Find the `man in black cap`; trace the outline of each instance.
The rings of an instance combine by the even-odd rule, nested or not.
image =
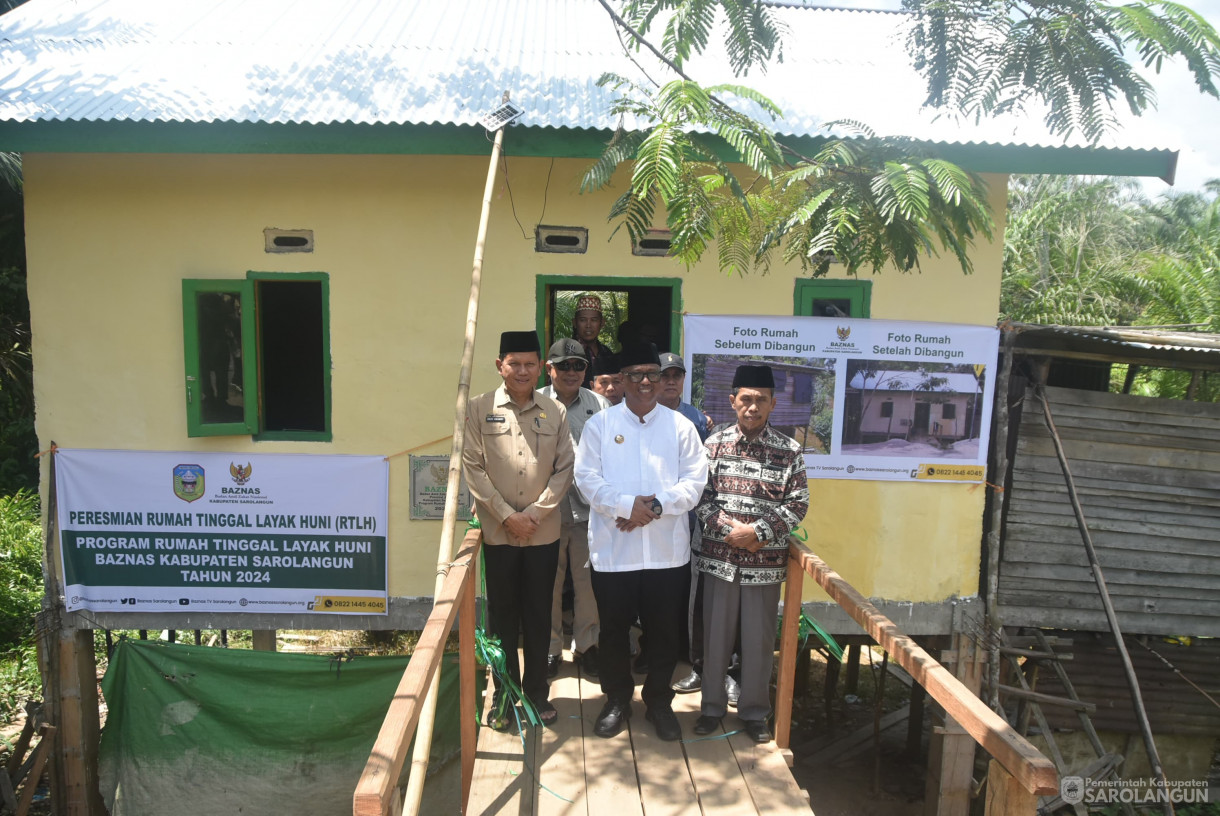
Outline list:
[[[625,401],[588,419],[577,450],[576,484],[590,504],[589,543],[593,585],[600,618],[599,654],[601,687],[608,698],[593,728],[596,735],[611,738],[622,730],[630,716],[634,684],[631,674],[628,631],[638,616],[649,635],[647,645],[649,670],[641,692],[648,716],[661,740],[680,740],[682,730],[671,708],[674,691],[669,687],[679,650],[679,623],[685,601],[681,590],[689,573],[690,539],[687,512],[696,506],[707,480],[707,457],[692,424],[657,403],[661,364],[654,345],[626,347],[620,355]]]
[[[548,672],[551,677],[557,674],[563,650],[562,597],[566,574],[570,571],[572,577],[574,657],[586,677],[598,677],[597,648],[599,625],[596,601],[592,590],[588,543],[589,505],[574,486],[566,494],[560,505],[561,528],[558,563],[553,592]],[[546,362],[551,384],[541,389],[543,394],[556,400],[566,409],[568,426],[574,447],[579,441],[586,421],[596,413],[610,407],[610,403],[603,397],[581,386],[589,363],[582,345],[573,338],[557,340],[549,350]]]
[[[617,355],[613,354],[604,354],[592,361],[591,371],[593,378],[591,386],[591,390],[607,399],[611,405],[618,405],[623,399],[622,380]]]
[[[557,508],[571,485],[574,451],[563,406],[534,390],[540,367],[540,345],[535,331],[503,332],[495,365],[504,384],[469,401],[466,420],[463,469],[483,533],[489,633],[499,638],[506,657],[507,671],[535,707],[543,723],[552,724],[558,715],[548,699],[547,657],[550,634],[551,598],[557,567],[561,520]],[[501,729],[509,725],[507,693],[499,677],[495,677],[496,699],[489,714],[488,724]],[[520,636],[524,653],[524,671],[518,666],[517,645]]]
[[[696,511],[703,525],[703,539],[695,562],[704,579],[704,677],[700,717],[693,730],[701,736],[715,732],[728,709],[724,682],[736,636],[740,628],[741,662],[740,694],[737,711],[747,734],[758,744],[772,739],[767,720],[771,711],[769,691],[780,587],[786,576],[788,535],[800,525],[808,511],[809,495],[802,446],[767,423],[775,404],[773,373],[768,365],[744,365],[735,370],[731,401],[737,416],[736,424],[710,435],[706,443],[709,460],[709,479]]]

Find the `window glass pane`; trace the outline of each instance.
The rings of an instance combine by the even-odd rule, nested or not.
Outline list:
[[[246,396],[243,392],[242,319],[242,297],[240,291],[226,292],[196,292],[196,303],[201,423],[207,424],[239,422],[243,421]]]

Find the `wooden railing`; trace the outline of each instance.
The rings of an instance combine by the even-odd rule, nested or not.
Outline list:
[[[790,538],[790,555],[781,634],[780,664],[776,702],[776,742],[783,749],[789,745],[798,630],[804,577],[807,573],[883,648],[992,758],[988,782],[988,816],[1003,814],[1035,814],[1036,796],[1058,794],[1058,776],[1054,764],[991,709],[949,671],[896,626],[871,603],[804,545]]]
[[[460,616],[459,635],[460,689],[459,693],[462,775],[462,803],[467,802],[473,773],[477,725],[475,710],[476,673],[474,634],[476,568],[481,542],[481,530],[473,529],[466,534],[458,553],[449,567],[446,577],[388,710],[353,797],[353,816],[396,816],[402,812],[402,797],[398,790],[398,781],[419,722],[421,705],[432,683],[437,681],[445,643],[456,619]]]

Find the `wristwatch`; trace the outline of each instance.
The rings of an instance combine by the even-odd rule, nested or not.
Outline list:
[[[649,506],[651,510],[658,515],[661,515],[662,511],[662,505],[658,499],[654,498]]]

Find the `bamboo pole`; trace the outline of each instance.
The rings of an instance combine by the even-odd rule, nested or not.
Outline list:
[[[990,523],[986,538],[987,563],[986,568],[986,616],[988,631],[988,703],[993,710],[999,710],[1000,647],[1002,639],[1002,619],[999,611],[998,592],[1001,551],[1001,532],[1005,499],[1002,488],[1007,483],[1009,423],[1009,401],[1013,348],[1017,335],[1014,329],[1008,328],[1002,332],[999,372],[994,386],[996,395],[995,414],[995,431],[992,444],[993,454],[991,481],[1001,488],[993,493],[989,517]]]
[[[452,557],[457,518],[465,424],[476,335],[483,262],[492,196],[503,144],[504,126],[496,131],[488,168],[474,252],[464,341],[454,413],[453,440],[448,473],[441,539],[438,547],[437,572],[434,595],[440,591]],[[428,766],[439,683],[434,675],[425,699],[417,730],[403,812],[413,816],[418,813]],[[507,90],[502,98],[504,102],[510,101]]]
[[[1045,392],[1045,386],[1039,383],[1036,390],[1042,406],[1044,420],[1053,442],[1093,577],[1097,586],[1107,620],[1122,662],[1135,713],[1140,727],[1151,769],[1163,790],[1168,790],[1167,781],[1151,729],[1138,680],[1124,640],[1101,567],[1091,537],[1062,443],[1056,428]],[[1162,803],[1162,811],[1169,816],[1174,816],[1174,807],[1167,796]]]
[[[408,756],[408,743],[418,724],[427,690],[441,662],[445,641],[455,622],[465,593],[475,591],[473,565],[478,556],[481,542],[481,531],[470,530],[441,589],[410,661],[400,680],[353,795],[352,816],[380,816],[400,812],[397,783]]]

